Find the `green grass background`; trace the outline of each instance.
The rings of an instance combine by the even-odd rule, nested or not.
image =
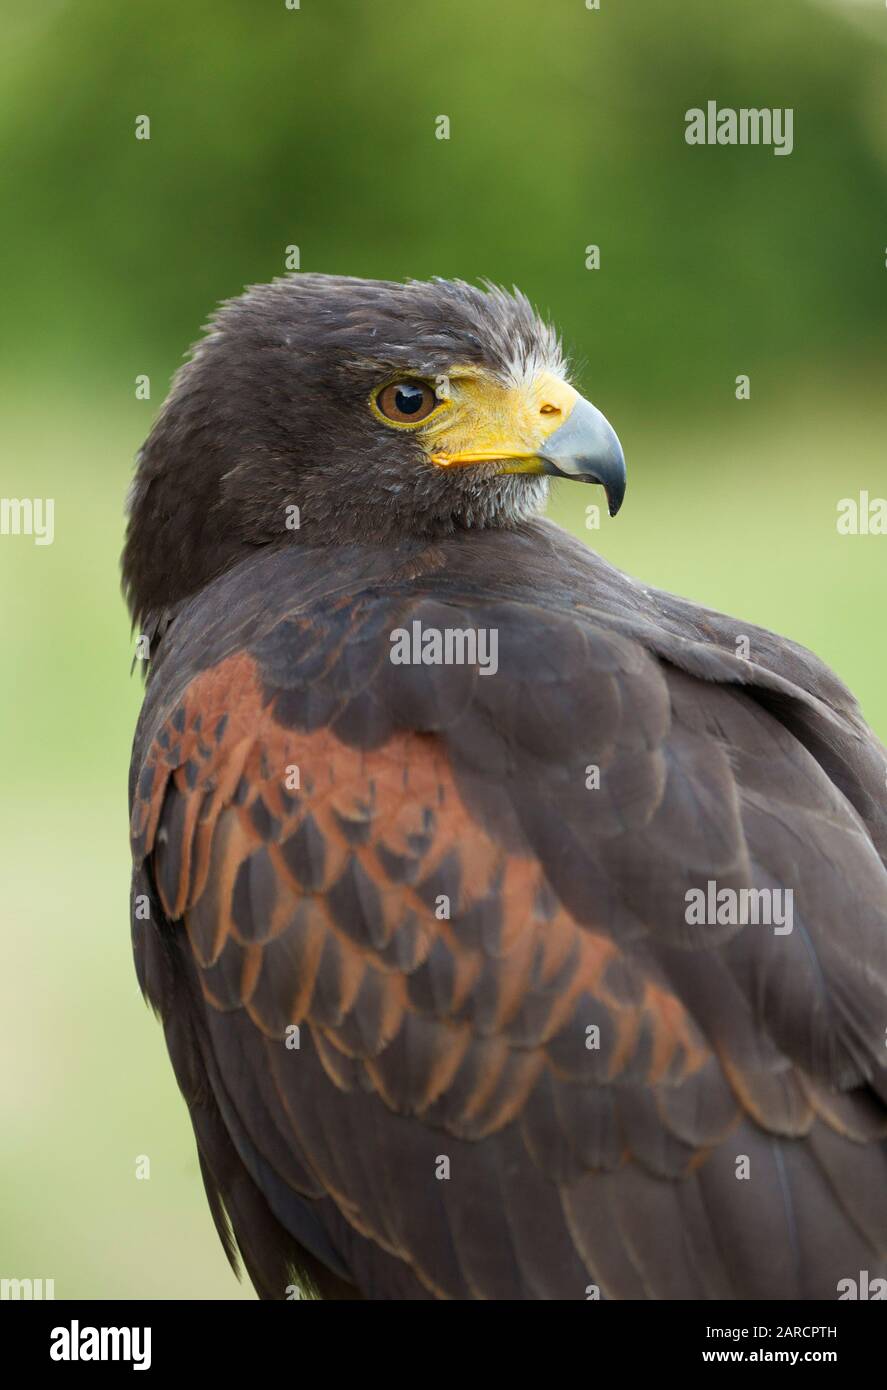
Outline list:
[[[298,13],[277,4],[148,3],[130,9],[92,1],[1,7],[0,160],[6,207],[0,275],[0,495],[55,498],[55,544],[0,536],[0,1046],[0,1277],[54,1278],[57,1297],[247,1297],[228,1271],[203,1200],[190,1131],[157,1026],[138,995],[129,949],[126,772],[140,692],[118,581],[122,504],[134,457],[184,350],[217,299],[282,271],[285,245],[300,244],[303,268],[388,276],[443,274],[517,282],[557,320],[578,363],[577,384],[608,413],[625,443],[630,487],[621,516],[589,534],[582,521],[592,491],[561,484],[550,514],[640,578],[790,635],[822,655],[856,692],[873,727],[887,737],[887,537],[837,535],[836,502],[863,489],[887,495],[885,356],[887,209],[887,12],[875,3],[750,2],[715,13],[708,0],[586,10],[581,0],[411,6],[304,0]],[[784,159],[759,149],[688,149],[682,113],[712,97],[729,106],[794,106],[796,152]],[[152,115],[151,144],[133,140],[133,119]],[[434,117],[451,115],[452,140],[433,140]],[[602,270],[584,270],[584,247],[602,245]],[[135,400],[134,377],[151,375],[152,400]],[[737,373],[751,375],[751,400],[734,399]],[[135,1180],[137,1155],[151,1157],[151,1181]]]

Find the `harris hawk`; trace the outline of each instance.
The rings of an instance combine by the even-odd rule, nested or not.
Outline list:
[[[125,595],[151,661],[131,762],[132,930],[139,983],[161,1019],[176,1078],[189,1108],[210,1209],[232,1265],[239,1254],[259,1296],[394,1299],[835,1299],[841,1279],[887,1276],[887,758],[846,687],[814,656],[792,642],[635,582],[541,516],[551,475],[602,484],[614,513],[626,487],[623,454],[610,424],[570,384],[557,337],[520,294],[444,281],[400,284],[304,273],[255,288],[225,304],[181,371],[137,462],[123,563]]]

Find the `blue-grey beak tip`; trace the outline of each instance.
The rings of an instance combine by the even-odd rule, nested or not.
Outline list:
[[[622,506],[626,489],[626,469],[623,451],[617,435],[602,413],[588,401],[579,399],[567,419],[549,438],[540,454],[550,475],[603,485],[606,494],[609,514],[614,517]]]

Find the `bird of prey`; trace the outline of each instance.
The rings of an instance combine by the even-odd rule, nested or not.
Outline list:
[[[123,563],[125,594],[151,665],[131,763],[132,929],[139,982],[162,1022],[176,1078],[189,1108],[210,1208],[226,1251],[265,1299],[834,1299],[861,1276],[887,1293],[887,757],[845,686],[816,657],[792,642],[635,582],[540,515],[552,476],[602,485],[614,514],[626,488],[623,454],[611,425],[571,384],[557,337],[520,293],[447,281],[392,283],[304,273],[258,287],[223,305],[178,377],[137,462]]]

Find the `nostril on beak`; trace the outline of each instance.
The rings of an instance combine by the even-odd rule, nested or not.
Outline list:
[[[545,415],[557,415],[561,414],[560,408],[555,405],[548,403],[544,403],[540,409],[540,414]]]

